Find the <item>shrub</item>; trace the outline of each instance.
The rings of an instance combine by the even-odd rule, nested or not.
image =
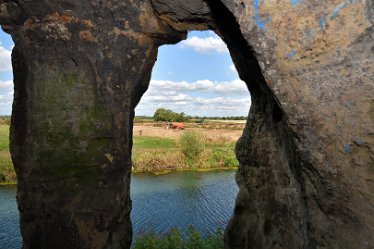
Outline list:
[[[137,249],[180,249],[184,248],[184,243],[182,239],[180,231],[177,229],[172,229],[171,231],[165,234],[159,235],[152,233],[136,237],[134,247],[132,248]]]
[[[197,161],[202,152],[204,151],[205,147],[205,138],[203,134],[199,132],[193,131],[188,131],[183,133],[180,137],[179,141],[181,146],[181,150],[183,154],[187,160],[187,163],[191,165],[192,164]]]
[[[165,121],[172,122],[170,121],[177,122],[185,122],[189,119],[188,118],[185,113],[178,113],[174,112],[171,110],[163,108],[158,108],[155,112],[153,117],[155,122],[160,121]]]
[[[164,154],[158,154],[143,152],[141,156],[137,155],[136,157],[134,156],[132,163],[133,168],[133,172],[160,172],[172,170],[175,170],[179,168],[183,168],[183,155],[179,152],[175,153],[173,152]]]
[[[158,235],[154,233],[138,236],[135,237],[135,241],[133,249],[224,249],[223,236],[223,232],[220,230],[213,234],[205,237],[204,238],[200,232],[192,228],[188,228],[187,233],[184,237],[178,229],[173,229],[169,232],[165,234]]]
[[[214,148],[212,152],[212,159],[213,163],[218,164],[218,166],[223,167],[229,167],[236,166],[239,164],[237,159],[236,158],[234,151],[232,148]]]
[[[12,162],[10,158],[2,158],[2,155],[0,155],[0,182],[11,182],[16,181],[16,175]]]
[[[2,168],[0,166],[0,182],[4,182],[5,180],[5,176],[4,176]]]

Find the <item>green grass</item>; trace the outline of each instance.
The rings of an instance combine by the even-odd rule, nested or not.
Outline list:
[[[9,149],[9,125],[0,125],[0,182],[12,182],[16,181],[16,176],[11,159]]]
[[[189,228],[187,231],[186,236],[182,236],[181,232],[177,229],[173,229],[165,234],[158,235],[154,233],[142,235],[135,236],[135,241],[133,249],[224,249],[223,235],[223,231],[217,231],[216,233],[209,236],[203,237],[201,233],[193,228]]]
[[[197,144],[195,135],[199,135],[199,140],[204,139],[203,133],[194,133],[193,139],[187,139],[188,144],[184,144],[179,141],[171,139],[142,136],[133,136],[134,143],[132,156],[133,164],[133,172],[151,172],[155,173],[182,170],[189,170],[193,169],[198,170],[203,169],[232,169],[237,167],[239,163],[236,158],[234,150],[236,143],[224,138],[219,138],[212,140],[205,139],[205,150],[193,154],[193,160],[185,154],[186,147],[192,147]]]
[[[190,165],[196,164],[196,162],[202,153],[204,152],[206,144],[204,135],[201,133],[194,131],[187,131],[180,136],[179,142],[181,146],[181,150],[186,159],[187,163]]]
[[[232,147],[217,147],[212,149],[212,155],[210,159],[211,160],[211,164],[217,164],[221,167],[229,167],[234,165],[238,165],[239,163],[235,155],[234,151]]]
[[[196,160],[190,161],[182,152],[181,144],[176,140],[165,138],[142,136],[133,136],[133,151],[132,155],[134,172],[165,172],[178,170],[203,169],[219,169],[236,168],[238,164],[234,151],[235,143],[221,138],[205,141],[205,148],[203,152],[196,156]],[[16,176],[11,159],[9,149],[9,125],[0,125],[0,182],[16,182]]]
[[[9,151],[9,125],[0,125],[0,151]]]
[[[177,146],[175,141],[173,139],[161,138],[156,137],[138,136],[134,136],[133,139],[133,147],[138,148],[172,148]]]

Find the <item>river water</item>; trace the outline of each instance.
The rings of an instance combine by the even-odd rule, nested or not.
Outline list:
[[[132,176],[131,191],[133,206],[131,217],[133,224],[134,234],[149,232],[153,232],[162,233],[176,227],[183,229],[192,226],[206,234],[212,233],[219,228],[224,228],[229,220],[233,210],[236,195],[238,191],[234,178],[235,171],[215,171],[213,172],[178,172],[161,175],[143,174],[136,174]],[[16,203],[16,186],[0,186],[0,249],[20,249],[22,242],[19,230],[19,218]]]

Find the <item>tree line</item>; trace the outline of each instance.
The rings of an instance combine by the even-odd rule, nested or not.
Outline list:
[[[207,119],[214,120],[247,120],[247,116],[232,116],[222,117],[214,116],[216,117],[198,116],[189,116],[184,113],[185,112],[178,113],[166,108],[158,108],[155,112],[153,116],[153,120],[157,122],[157,121],[174,122],[187,122],[192,119],[195,120],[203,120]],[[151,117],[146,117],[142,116],[141,118],[145,118],[146,119]]]
[[[153,117],[154,121],[158,121],[175,122],[185,122],[189,120],[189,116],[188,118],[183,112],[179,113],[173,112],[172,110],[163,108],[158,108],[155,112]]]

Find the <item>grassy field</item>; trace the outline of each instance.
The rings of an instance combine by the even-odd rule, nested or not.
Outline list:
[[[187,158],[181,145],[180,138],[184,131],[179,132],[171,131],[167,131],[163,128],[153,128],[146,130],[142,126],[143,132],[134,132],[133,143],[133,152],[132,156],[133,164],[133,172],[143,172],[164,173],[177,170],[198,170],[229,169],[236,168],[238,164],[234,151],[235,141],[240,133],[236,131],[222,130],[217,130],[189,129],[187,130],[197,131],[198,136],[201,136],[204,141],[204,147],[202,152],[192,158]],[[9,125],[4,124],[0,126],[0,182],[4,183],[15,182],[16,178],[9,152]]]
[[[165,138],[154,137],[146,136],[137,136],[135,135],[133,139],[133,147],[141,149],[158,148],[172,148],[176,146],[176,144],[174,140],[173,139]]]
[[[220,139],[207,139],[202,132],[197,135],[202,136],[205,141],[204,148],[201,153],[191,160],[189,160],[183,152],[183,147],[180,142],[180,138],[162,138],[158,137],[134,135],[133,142],[133,152],[132,156],[134,172],[165,172],[179,170],[191,170],[225,169],[237,167],[238,163],[235,156],[234,150],[235,142],[230,140]]]
[[[4,182],[8,183],[16,181],[16,177],[10,155],[9,148],[9,125],[0,125],[0,182]]]

